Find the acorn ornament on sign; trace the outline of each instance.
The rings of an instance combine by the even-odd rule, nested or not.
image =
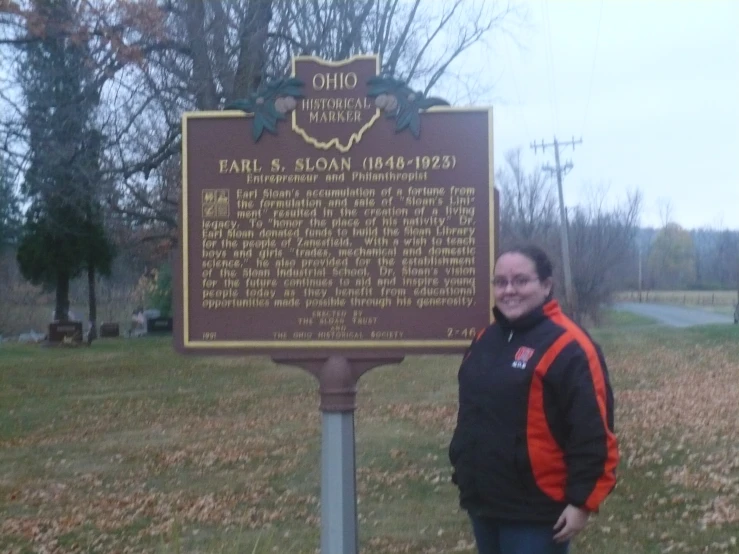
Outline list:
[[[375,76],[368,81],[370,88],[367,96],[375,97],[375,105],[382,110],[387,118],[394,118],[396,122],[396,133],[408,128],[417,139],[420,134],[420,112],[435,106],[448,106],[448,102],[440,98],[432,97],[426,97],[423,93],[414,91],[403,82],[390,76]]]
[[[266,86],[251,94],[248,98],[236,100],[228,104],[224,109],[229,110],[240,110],[252,114],[254,118],[252,129],[253,140],[258,141],[265,129],[273,134],[277,134],[277,122],[286,118],[286,113],[294,110],[297,105],[297,98],[302,98],[304,95],[302,91],[304,84],[301,80],[294,78],[289,78],[267,83]]]
[[[275,107],[278,112],[284,114],[293,110],[297,105],[297,99],[293,96],[284,96],[278,97],[275,101]]]

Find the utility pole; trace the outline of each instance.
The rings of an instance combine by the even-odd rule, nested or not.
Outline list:
[[[641,244],[638,247],[638,302],[641,303],[642,301],[642,253]]]
[[[551,173],[556,173],[557,178],[559,202],[562,258],[565,286],[565,298],[568,310],[572,315],[576,315],[576,300],[572,277],[569,248],[568,227],[567,217],[564,202],[562,179],[563,173],[566,175],[573,167],[571,160],[569,160],[562,166],[560,160],[560,147],[572,146],[574,151],[576,145],[582,143],[582,139],[575,141],[574,137],[568,142],[559,142],[555,136],[552,143],[546,143],[542,140],[541,144],[536,144],[535,142],[530,145],[536,154],[538,148],[541,148],[544,153],[549,146],[554,148],[556,168],[553,168],[548,164],[542,167]]]

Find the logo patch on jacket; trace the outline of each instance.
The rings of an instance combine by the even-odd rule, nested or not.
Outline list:
[[[530,360],[534,353],[534,349],[527,347],[520,347],[516,353],[512,365],[513,368],[520,369],[525,369],[528,361]]]

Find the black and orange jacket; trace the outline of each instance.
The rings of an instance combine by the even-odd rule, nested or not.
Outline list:
[[[619,456],[613,428],[613,396],[603,355],[586,332],[564,315],[556,301],[550,301],[534,312],[511,323],[495,308],[495,322],[477,335],[465,354],[459,372],[459,413],[449,452],[454,471],[453,480],[460,489],[460,505],[474,515],[517,521],[554,523],[568,503],[594,512],[615,486],[615,472]]]

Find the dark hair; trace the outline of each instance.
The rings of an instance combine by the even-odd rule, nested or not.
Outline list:
[[[553,264],[544,250],[532,244],[526,244],[511,247],[504,250],[498,257],[499,260],[503,254],[514,253],[518,253],[528,258],[534,263],[537,276],[541,282],[551,277],[553,273]]]

